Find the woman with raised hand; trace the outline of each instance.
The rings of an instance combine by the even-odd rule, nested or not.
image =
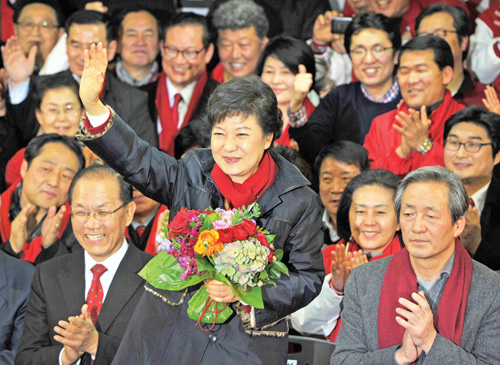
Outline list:
[[[275,285],[262,286],[264,309],[244,307],[228,286],[212,279],[207,285],[207,290],[213,300],[229,304],[238,313],[225,322],[205,331],[196,326],[186,313],[188,301],[197,290],[198,285],[179,292],[161,290],[148,285],[129,325],[114,361],[118,364],[176,363],[180,364],[263,363],[285,363],[287,355],[287,316],[312,301],[319,292],[323,275],[322,258],[321,205],[318,197],[308,186],[308,181],[285,159],[268,150],[274,140],[280,136],[282,128],[281,114],[273,91],[257,77],[240,78],[221,85],[214,92],[208,103],[208,119],[212,129],[211,149],[192,149],[182,160],[177,160],[159,151],[140,139],[111,109],[103,105],[99,99],[107,62],[106,52],[100,44],[85,52],[85,65],[80,86],[80,95],[88,116],[81,137],[92,150],[140,191],[170,208],[172,218],[183,207],[190,209],[222,208],[227,204],[235,208],[258,203],[261,211],[256,224],[276,235],[274,246],[285,251],[283,261],[289,269],[289,276],[283,275]]]
[[[354,177],[345,188],[341,198],[337,214],[337,223],[338,231],[342,239],[338,244],[329,246],[323,249],[326,274],[321,293],[312,303],[292,315],[292,327],[300,332],[328,337],[334,342],[340,325],[341,307],[345,282],[354,268],[374,260],[394,254],[402,248],[397,233],[399,226],[393,202],[400,178],[386,170],[376,169],[366,171]]]

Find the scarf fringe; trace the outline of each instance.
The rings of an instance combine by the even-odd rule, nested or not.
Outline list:
[[[164,302],[168,304],[176,306],[182,304],[184,301],[185,297],[187,293],[187,289],[186,288],[183,294],[183,295],[178,303],[173,302],[169,300],[169,299],[155,291],[145,285],[144,287],[146,292],[148,292],[158,297]]]

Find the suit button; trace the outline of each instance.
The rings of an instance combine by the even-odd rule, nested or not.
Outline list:
[[[208,336],[209,340],[210,341],[214,343],[217,341],[217,336],[214,334],[212,333]]]

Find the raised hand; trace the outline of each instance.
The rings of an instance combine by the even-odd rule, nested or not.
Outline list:
[[[420,355],[421,351],[415,345],[408,331],[405,330],[403,337],[402,345],[400,349],[396,353],[396,362],[399,364],[408,364],[412,363],[416,361]]]
[[[66,206],[64,205],[60,207],[59,212],[55,206],[51,206],[48,211],[44,221],[42,225],[42,246],[45,248],[52,246],[56,241],[60,232],[62,220],[63,220],[66,210]]]
[[[38,46],[32,46],[27,57],[22,50],[19,40],[16,36],[11,36],[7,41],[5,45],[1,47],[3,61],[5,69],[9,76],[12,88],[14,89],[18,86],[23,83],[33,74]]]
[[[467,214],[465,218],[466,220],[465,228],[460,236],[460,239],[464,246],[471,255],[474,255],[478,247],[481,242],[481,235],[480,214],[476,206],[469,206]]]
[[[309,91],[313,83],[313,79],[312,74],[307,72],[305,65],[300,64],[298,67],[299,72],[295,76],[294,85],[294,89],[290,103],[290,108],[291,112],[295,112],[300,109],[303,105]]]
[[[320,14],[315,21],[313,28],[313,41],[320,45],[327,45],[331,43],[335,38],[333,33],[331,33],[331,22],[333,18],[340,15],[335,11],[328,11],[323,14]]]
[[[6,96],[8,85],[7,87],[8,79],[8,75],[5,69],[4,68],[0,68],[0,117],[1,117],[5,116],[6,112]]]
[[[85,10],[92,10],[97,11],[103,13],[107,13],[108,11],[108,7],[104,6],[104,4],[100,1],[93,1],[85,4]]]
[[[428,134],[429,128],[432,122],[427,116],[427,112],[425,106],[422,106],[419,112],[413,109],[409,109],[409,114],[400,111],[396,116],[396,120],[402,125],[393,124],[393,128],[402,134],[402,144],[396,151],[401,158],[408,158],[412,152],[418,150],[419,146],[428,138]]]
[[[94,116],[105,115],[108,111],[107,109],[98,98],[104,85],[105,75],[108,62],[106,49],[102,47],[102,43],[100,41],[98,45],[92,44],[89,50],[84,50],[84,68],[80,84],[80,97],[88,114]]]
[[[489,112],[492,112],[497,114],[500,114],[500,102],[498,98],[498,96],[494,87],[487,85],[485,91],[485,98],[481,100]]]
[[[351,270],[355,268],[364,264],[368,263],[368,259],[366,255],[364,254],[363,254],[362,250],[359,250],[352,253],[352,258],[350,258],[350,263],[352,268]]]
[[[333,253],[332,258],[331,267],[330,265],[331,270],[332,278],[331,276],[332,283],[335,289],[339,291],[343,291],[346,282],[352,270],[350,263],[350,259],[352,256],[350,253],[346,254],[345,245],[343,244],[337,244]]]
[[[11,235],[9,239],[12,248],[14,252],[19,253],[22,251],[26,242],[31,235],[36,225],[36,219],[39,208],[30,204],[27,204],[16,217],[12,222],[11,229]]]

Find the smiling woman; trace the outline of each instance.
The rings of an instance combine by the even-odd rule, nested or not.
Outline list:
[[[262,286],[264,309],[245,308],[225,284],[213,280],[207,284],[206,289],[213,299],[227,303],[238,315],[215,327],[194,328],[195,323],[187,315],[188,302],[200,286],[193,286],[182,292],[165,291],[148,285],[113,363],[162,363],[285,363],[287,353],[287,316],[307,304],[318,294],[323,274],[320,251],[322,243],[319,197],[307,186],[309,182],[284,158],[268,150],[274,139],[280,136],[282,125],[281,114],[273,90],[256,77],[240,78],[219,86],[211,96],[208,105],[208,120],[212,128],[212,149],[192,149],[182,160],[177,160],[153,148],[139,138],[117,115],[102,104],[98,97],[103,80],[102,74],[107,64],[106,51],[99,46],[91,46],[90,57],[86,54],[85,67],[80,86],[80,94],[88,115],[82,135],[84,142],[115,170],[121,173],[125,179],[146,195],[170,208],[170,217],[174,217],[181,208],[196,209],[249,206],[257,202],[260,210],[256,224],[276,235],[274,246],[289,253],[283,261],[289,268],[290,276],[276,281],[277,286],[267,285]],[[179,337],[185,339],[181,350],[178,345]]]

